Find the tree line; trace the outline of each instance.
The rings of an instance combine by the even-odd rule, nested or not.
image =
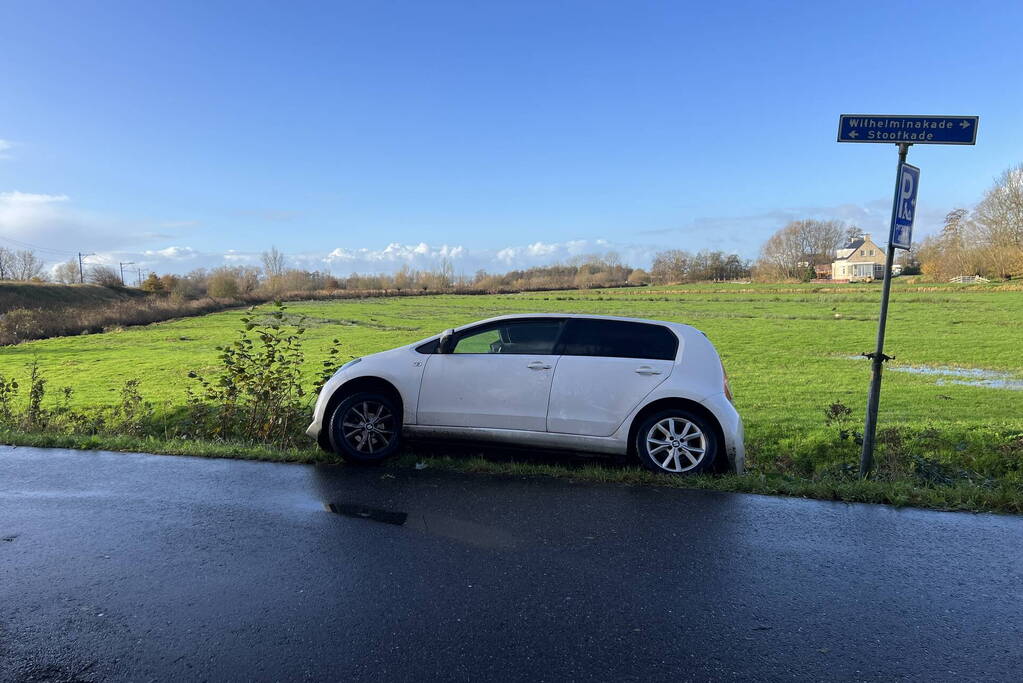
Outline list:
[[[1004,172],[972,211],[962,208],[955,208],[947,214],[941,232],[923,240],[915,250],[914,254],[924,275],[934,279],[945,279],[961,275],[979,275],[990,278],[1007,279],[1023,276],[1023,163]]]
[[[751,263],[732,253],[704,250],[693,253],[680,249],[662,251],[654,255],[652,267],[648,270],[627,265],[616,252],[577,256],[567,262],[497,273],[479,270],[471,275],[457,274],[451,260],[443,260],[436,269],[416,269],[407,264],[392,274],[352,274],[345,276],[290,267],[285,255],[274,246],[260,255],[261,266],[223,266],[211,269],[196,269],[185,274],[159,274],[151,272],[139,285],[144,291],[190,299],[206,297],[234,298],[257,294],[275,294],[337,290],[454,291],[458,290],[511,291],[634,286],[750,278]],[[83,273],[76,259],[58,265],[47,275],[40,260],[30,252],[17,252],[10,265],[0,271],[0,279],[30,280],[74,284],[83,279],[89,283],[112,287],[122,286],[120,272],[106,265],[86,265]]]
[[[962,275],[980,275],[988,278],[1007,279],[1023,277],[1023,163],[1003,172],[972,211],[962,208],[953,209],[946,215],[941,232],[915,242],[912,249],[897,253],[897,263],[903,266],[902,274],[920,274],[931,280],[943,281]],[[805,219],[790,222],[772,235],[762,246],[754,268],[754,275],[757,280],[771,281],[815,278],[814,267],[829,264],[835,259],[836,250],[862,234],[858,227],[831,220]],[[883,248],[886,240],[876,240]]]

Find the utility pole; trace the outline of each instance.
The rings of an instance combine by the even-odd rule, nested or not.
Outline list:
[[[139,267],[137,267],[137,284],[140,288],[141,287],[142,281],[142,269]]]
[[[119,262],[121,283],[122,287],[125,286],[124,277],[124,265],[134,265],[134,262]]]
[[[79,261],[80,269],[80,284],[84,284],[84,265],[83,258],[94,255],[94,253],[89,253],[83,254],[82,252],[78,252]]]

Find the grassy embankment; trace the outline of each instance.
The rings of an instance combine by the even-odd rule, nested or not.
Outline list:
[[[497,314],[542,311],[586,312],[683,321],[706,332],[721,353],[746,424],[750,475],[677,481],[598,461],[576,467],[554,456],[548,461],[503,457],[451,456],[430,451],[409,454],[403,462],[426,458],[433,466],[498,472],[556,474],[587,479],[626,481],[939,507],[1023,512],[1023,391],[960,382],[990,381],[990,377],[915,374],[897,369],[955,367],[1004,373],[992,381],[1023,379],[1023,292],[991,286],[915,286],[900,283],[894,290],[886,351],[896,356],[885,375],[880,422],[879,468],[875,481],[857,482],[852,474],[858,451],[854,433],[861,428],[869,370],[866,360],[854,356],[872,347],[879,292],[877,285],[714,285],[481,296],[454,296],[291,303],[289,315],[307,315],[307,375],[311,384],[331,339],[340,337],[349,355],[363,355],[419,339],[445,328]],[[216,363],[215,346],[232,340],[243,311],[225,312],[101,334],[38,341],[0,349],[0,375],[25,377],[27,365],[37,362],[54,395],[63,384],[74,387],[72,403],[79,406],[114,405],[125,380],[140,378],[142,395],[168,416],[183,403],[187,370],[211,371]],[[0,441],[308,461],[325,457],[312,448],[281,451],[246,444],[182,441],[153,437],[5,433]],[[832,403],[849,407],[850,414],[826,424],[825,412]]]
[[[8,281],[0,281],[0,313],[15,309],[54,309],[68,307],[88,308],[112,305],[126,300],[144,298],[146,294],[140,290],[125,288],[111,288],[93,284],[70,285]]]

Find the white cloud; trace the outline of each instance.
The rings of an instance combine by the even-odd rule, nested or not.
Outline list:
[[[61,206],[70,200],[66,195],[60,195],[29,193],[18,191],[0,192],[0,237],[5,237],[15,240],[28,241],[42,246],[53,245],[64,245],[61,235],[66,234],[69,222],[66,210]]]
[[[361,264],[365,267],[376,266],[378,270],[394,270],[405,264],[416,267],[430,267],[438,264],[443,260],[457,260],[465,257],[466,251],[465,247],[444,245],[433,247],[424,242],[414,245],[405,245],[396,242],[388,244],[384,249],[359,248],[355,249],[337,248],[319,260],[329,265],[343,267],[347,265]],[[308,256],[298,256],[299,260],[308,260]]]
[[[15,146],[14,144],[8,140],[0,139],[0,159],[6,159],[11,157],[6,153]]]
[[[153,231],[156,222],[134,221],[115,216],[99,214],[78,208],[67,194],[38,193],[11,190],[0,192],[0,238],[35,245],[44,257],[59,258],[62,251],[69,257],[78,251],[108,251],[134,248],[139,249],[156,242],[174,239],[171,235]]]
[[[625,262],[638,266],[649,264],[655,252],[664,247],[615,243],[602,239],[594,240],[572,240],[561,242],[537,242],[494,249],[472,249],[462,245],[441,245],[392,243],[380,249],[338,247],[322,257],[311,254],[288,257],[292,264],[312,269],[328,269],[336,274],[345,275],[350,273],[393,272],[405,265],[420,270],[436,269],[445,261],[451,263],[456,272],[471,273],[479,269],[496,272],[566,261],[578,256],[616,251]]]
[[[223,254],[223,260],[229,264],[240,265],[256,262],[257,257],[255,254],[239,252],[235,250],[229,250]]]
[[[450,263],[456,273],[469,275],[481,269],[496,273],[516,269],[567,261],[578,256],[616,251],[625,263],[638,267],[648,267],[654,253],[667,247],[659,245],[641,245],[610,242],[606,240],[570,240],[563,242],[543,242],[492,249],[471,249],[462,245],[405,244],[394,242],[378,248],[364,247],[339,247],[327,252],[286,253],[286,266],[346,276],[356,272],[364,274],[393,273],[406,265],[417,270],[436,270],[444,263]],[[160,272],[182,273],[198,268],[214,268],[220,266],[259,265],[259,253],[232,249],[224,252],[204,252],[190,246],[175,246],[137,251],[104,251],[90,258],[90,262],[111,264],[132,261],[139,267]]]
[[[15,206],[50,204],[60,202],[65,202],[70,199],[67,195],[55,195],[20,192],[16,190],[14,191],[0,193],[0,205]]]
[[[145,257],[158,258],[174,261],[193,259],[201,256],[201,252],[191,247],[186,247],[173,246],[158,250],[148,250],[142,253]]]

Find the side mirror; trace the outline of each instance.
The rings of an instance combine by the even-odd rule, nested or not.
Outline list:
[[[454,329],[446,329],[441,336],[438,345],[438,353],[445,354],[453,353],[454,333]]]

